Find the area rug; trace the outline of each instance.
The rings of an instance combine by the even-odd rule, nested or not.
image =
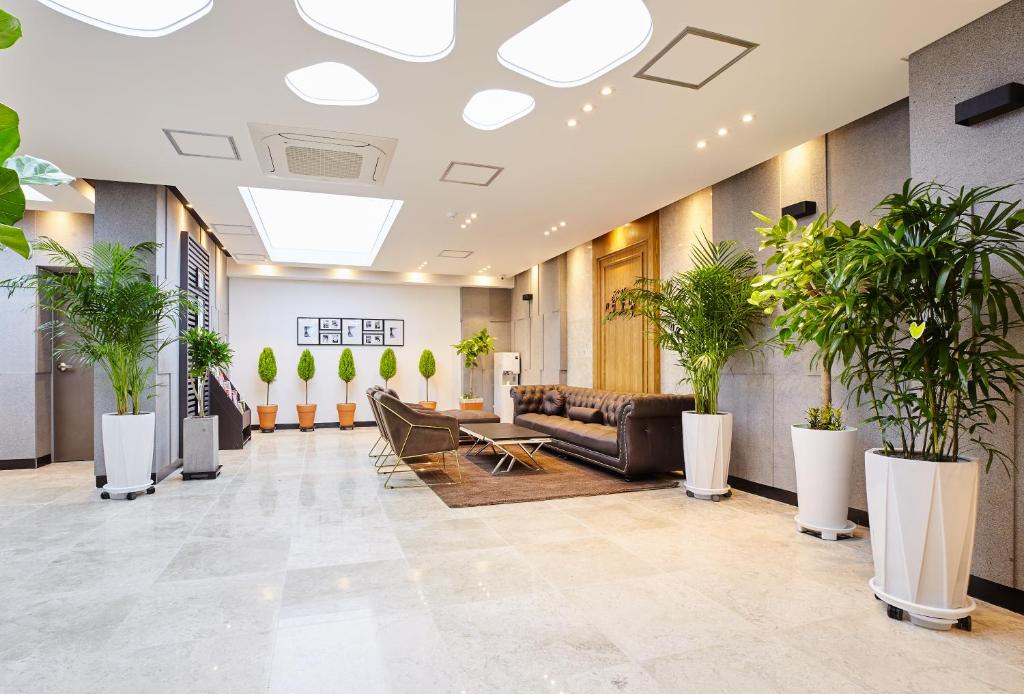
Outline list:
[[[430,487],[448,507],[457,508],[643,491],[676,487],[680,478],[670,474],[626,482],[621,476],[604,469],[541,451],[535,457],[544,470],[535,471],[518,464],[509,472],[492,475],[491,472],[499,457],[490,454],[460,455],[463,483]],[[448,473],[432,468],[416,471],[422,481],[431,483],[448,481],[456,476],[449,456]]]

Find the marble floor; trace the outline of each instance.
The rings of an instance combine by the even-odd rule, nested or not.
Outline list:
[[[868,537],[861,529],[855,539],[831,544],[794,532],[792,507],[741,493],[720,504],[687,499],[680,489],[468,509],[449,509],[427,489],[384,490],[365,454],[374,437],[371,431],[257,434],[246,451],[223,454],[224,474],[216,481],[182,482],[177,474],[160,484],[156,494],[130,502],[98,500],[89,463],[54,464],[36,471],[0,471],[0,693],[283,693],[469,692],[563,693],[716,692],[1024,692],[1024,617],[980,604],[972,632],[933,632],[889,620],[865,585],[872,572]]]

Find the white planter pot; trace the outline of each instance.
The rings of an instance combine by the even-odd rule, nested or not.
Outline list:
[[[852,534],[856,525],[848,520],[848,514],[851,474],[856,452],[856,428],[849,427],[840,431],[814,430],[802,425],[793,425],[791,429],[794,454],[799,512],[795,519],[799,530],[809,530],[820,533],[823,540],[837,540],[839,536]]]
[[[977,459],[943,463],[887,457],[878,448],[865,452],[866,487],[875,575],[868,583],[876,596],[890,606],[889,616],[901,620],[905,610],[916,625],[945,630],[959,621],[960,626],[970,629],[969,615],[975,608],[975,602],[967,595],[975,533],[980,467]]]
[[[112,413],[102,414],[101,421],[105,471],[107,482],[103,488],[107,493],[125,494],[149,488],[152,484],[151,476],[153,467],[155,436],[155,413],[145,413],[137,415],[119,415]]]
[[[684,486],[688,496],[717,501],[731,492],[727,482],[731,455],[732,413],[722,413],[710,415],[682,412],[682,421],[685,476]]]
[[[183,420],[183,441],[184,445],[182,474],[187,480],[200,476],[214,479],[219,473],[219,419],[217,415],[207,417],[191,417]]]

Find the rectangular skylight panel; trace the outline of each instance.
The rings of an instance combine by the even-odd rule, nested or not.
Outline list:
[[[22,185],[22,190],[26,200],[36,202],[52,202],[52,199],[31,186],[26,185]]]
[[[400,200],[261,188],[239,187],[240,191],[258,233],[266,246],[270,259],[276,262],[333,265],[371,266],[404,203]]]

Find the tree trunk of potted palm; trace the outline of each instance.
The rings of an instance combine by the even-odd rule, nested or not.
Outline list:
[[[183,423],[183,462],[182,477],[187,480],[198,479],[214,479],[219,476],[221,467],[219,463],[219,421],[216,415],[208,415],[205,408],[206,389],[212,370],[227,368],[231,363],[233,354],[231,349],[216,332],[197,326],[185,332],[182,337],[187,347],[188,363],[187,373],[196,403],[196,417],[186,417]]]
[[[1024,326],[1024,312],[1019,297],[1024,288],[1024,217],[1017,203],[1002,202],[997,197],[1009,187],[961,189],[907,181],[901,191],[885,198],[879,206],[884,214],[876,225],[842,244],[838,254],[834,309],[823,326],[846,363],[841,376],[860,402],[869,403],[883,435],[882,446],[865,453],[865,471],[875,573],[869,584],[876,597],[888,604],[888,616],[932,628],[947,629],[954,624],[969,630],[975,602],[967,595],[978,501],[980,459],[963,451],[968,439],[987,458],[986,470],[998,459],[1006,465],[1012,460],[989,439],[994,424],[1004,419],[1024,379],[1024,355],[1006,339],[1010,331]]]
[[[730,494],[728,475],[731,456],[732,414],[718,410],[718,397],[722,371],[730,358],[741,351],[756,350],[759,345],[752,345],[754,327],[760,319],[761,309],[750,301],[756,261],[751,251],[738,249],[732,240],[714,244],[704,237],[696,245],[692,254],[694,269],[676,275],[666,281],[638,278],[633,287],[618,291],[607,319],[643,317],[662,348],[674,351],[694,390],[695,410],[682,415],[685,487],[688,496],[716,501]]]

